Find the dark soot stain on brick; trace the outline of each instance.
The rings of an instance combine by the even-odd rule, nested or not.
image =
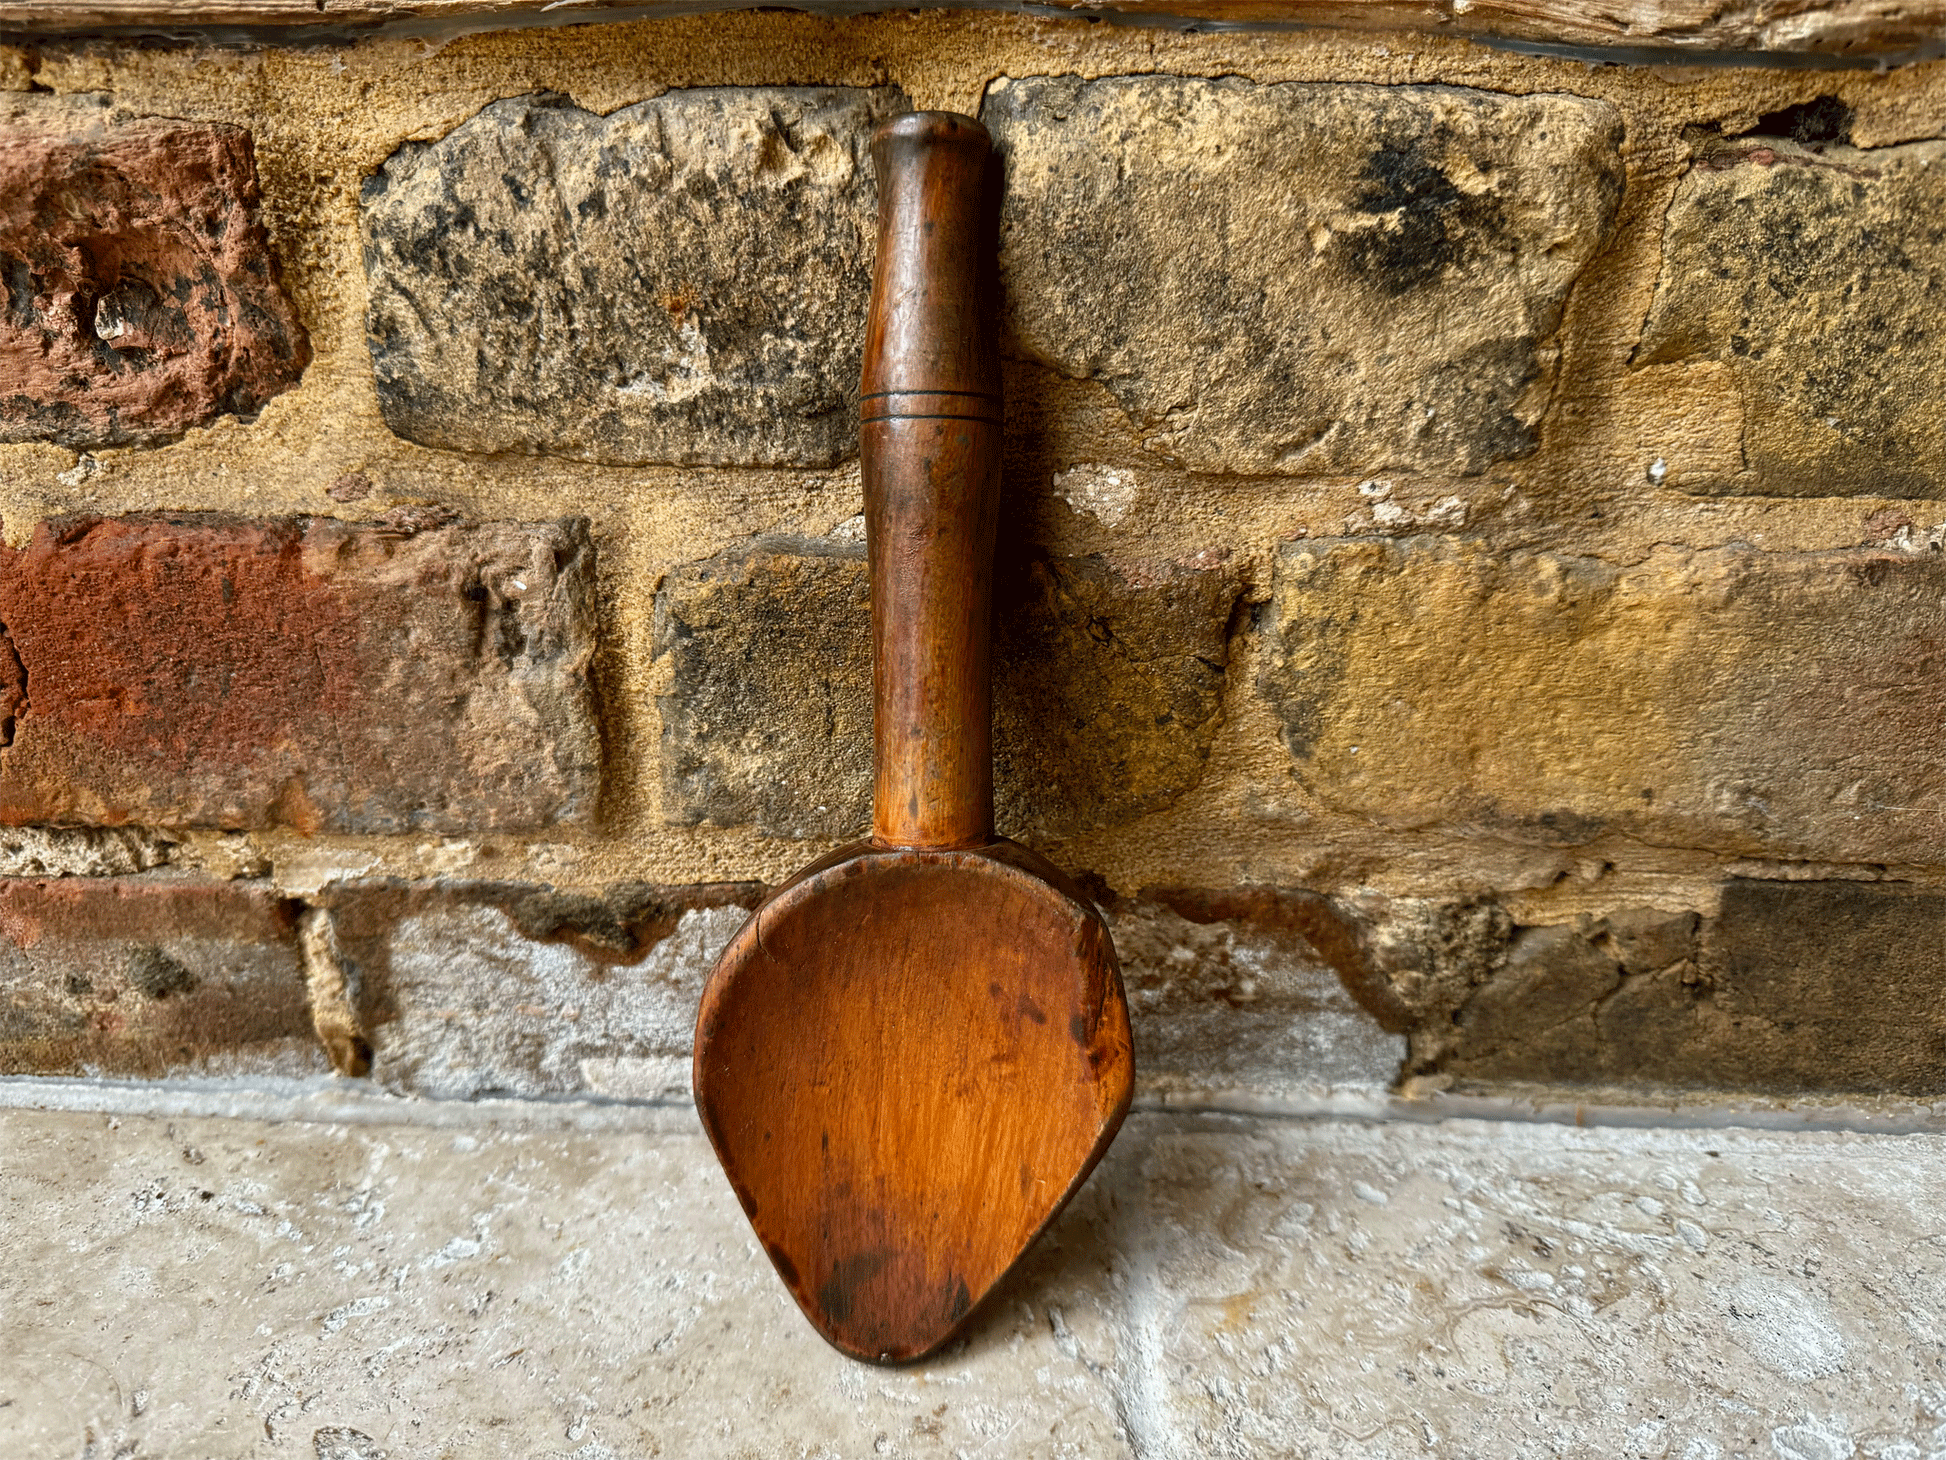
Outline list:
[[[1378,226],[1355,233],[1346,242],[1354,267],[1389,294],[1397,295],[1431,282],[1466,257],[1465,233],[1497,222],[1497,208],[1489,199],[1464,195],[1447,174],[1415,144],[1384,144],[1370,155],[1360,177],[1365,185],[1354,203],[1359,211],[1383,220]]]
[[[194,989],[197,981],[190,971],[158,947],[148,946],[137,949],[129,956],[126,973],[129,983],[148,997],[159,1000]]]

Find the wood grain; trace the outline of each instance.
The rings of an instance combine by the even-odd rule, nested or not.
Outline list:
[[[957,1335],[1105,1151],[1128,1106],[1134,1070],[1126,1001],[1107,929],[1090,901],[1045,860],[991,833],[989,624],[1001,419],[994,302],[995,180],[986,131],[969,118],[921,112],[890,120],[874,139],[882,218],[866,349],[861,436],[872,580],[875,676],[875,837],[811,866],[760,906],[713,969],[700,1008],[692,1081],[704,1127],[765,1250],[812,1325],[840,1350],[879,1363],[917,1359]]]
[[[1125,1115],[1133,1076],[1128,1016],[1109,936],[1093,906],[1023,848],[1002,842],[983,849],[923,852],[856,845],[803,875],[762,906],[724,955],[701,1005],[694,1082],[702,1119],[742,1205],[784,1282],[813,1326],[843,1352],[880,1363],[913,1360],[949,1342],[1091,1170]]]
[[[1862,60],[1936,51],[1946,30],[1946,0],[1764,0],[1729,7],[1714,0],[1335,0],[1055,0],[1031,7],[1037,14],[1053,8],[1139,20],[1291,25],[1356,30],[1395,30],[1600,48],[1676,52],[1813,54]],[[202,31],[275,32],[302,29],[331,35],[386,28],[491,28],[691,14],[723,7],[687,0],[652,3],[600,0],[564,5],[557,0],[83,0],[67,3],[0,2],[0,33],[46,35],[121,32],[180,34]],[[810,1],[797,7],[812,12],[856,14],[851,5]],[[1027,10],[1012,0],[973,0],[973,8]]]
[[[978,122],[948,114],[910,113],[881,126],[872,146],[880,184],[880,224],[861,393],[861,450],[871,575],[874,682],[874,837],[886,845],[931,848],[979,845],[992,839],[990,661],[992,564],[999,497],[1002,415],[990,243],[998,224],[988,136]]]

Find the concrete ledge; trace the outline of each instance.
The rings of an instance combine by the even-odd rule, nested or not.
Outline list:
[[[1674,1089],[1652,1104],[1640,1089],[1517,1085],[1500,1094],[1420,1088],[1429,1082],[1414,1080],[1399,1094],[1377,1082],[1155,1086],[1137,1092],[1133,1110],[1172,1118],[1235,1117],[1255,1120],[1425,1124],[1459,1121],[1572,1126],[1583,1129],[1741,1130],[1893,1136],[1946,1133],[1946,1104],[1887,1097],[1727,1097]],[[509,1129],[595,1134],[614,1131],[691,1132],[697,1127],[687,1091],[669,1091],[651,1098],[605,1096],[441,1098],[399,1095],[369,1083],[328,1076],[250,1076],[175,1077],[161,1080],[0,1076],[0,1120],[13,1111],[147,1118],[211,1118],[354,1126],[405,1126],[442,1130]]]
[[[601,1459],[652,1454],[1115,1456],[1326,1454],[1887,1455],[1928,1453],[1946,1416],[1935,1368],[1946,1285],[1946,1135],[1604,1128],[1471,1121],[1413,1124],[1137,1113],[1091,1183],[1005,1288],[972,1339],[929,1364],[889,1372],[849,1363],[814,1338],[769,1270],[686,1111],[637,1109],[628,1129],[563,1129],[558,1111],[453,1129],[426,1103],[400,1102],[420,1124],[11,1110],[0,1118],[0,1452],[394,1457],[438,1453]]]

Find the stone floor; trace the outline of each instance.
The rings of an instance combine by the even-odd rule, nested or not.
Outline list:
[[[1627,1457],[1938,1460],[1946,1456],[1946,1135],[1356,1120],[1139,1111],[1089,1186],[1003,1292],[972,1340],[930,1363],[891,1372],[844,1361],[812,1336],[758,1251],[686,1108],[416,1104],[244,1093],[218,1101],[0,1111],[0,1454],[7,1458],[300,1456],[308,1460],[438,1457],[1267,1456]]]

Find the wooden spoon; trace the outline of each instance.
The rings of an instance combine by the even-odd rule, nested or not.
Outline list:
[[[1083,1181],[1118,1129],[1130,1099],[1133,1067],[1126,1002],[1108,931],[1088,897],[1041,857],[993,834],[989,686],[991,571],[998,506],[1001,410],[991,279],[991,144],[977,121],[947,113],[910,113],[887,122],[873,139],[882,209],[863,383],[862,457],[872,590],[875,785],[873,835],[810,866],[760,905],[715,966],[701,1001],[693,1082],[704,1127],[769,1257],[813,1327],[844,1353],[881,1363],[916,1359],[948,1342]]]

